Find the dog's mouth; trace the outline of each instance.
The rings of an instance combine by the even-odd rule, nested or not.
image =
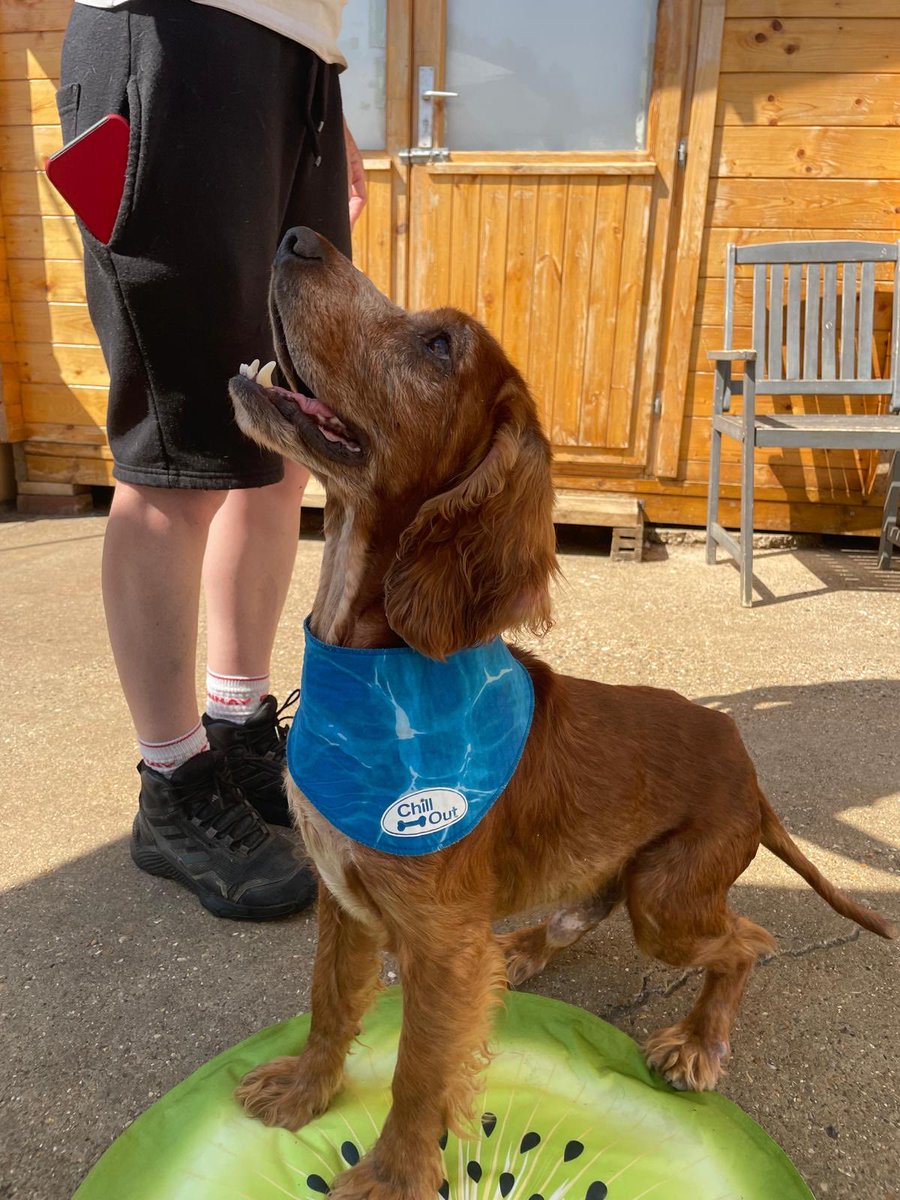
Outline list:
[[[274,382],[276,370],[282,378],[285,373],[273,360],[260,368],[258,359],[250,364],[240,364],[240,375],[243,389],[251,384],[303,438],[308,445],[332,458],[345,462],[361,462],[365,456],[365,436],[349,422],[341,417],[314,395],[280,386]]]

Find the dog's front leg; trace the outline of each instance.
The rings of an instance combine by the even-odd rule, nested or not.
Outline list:
[[[473,924],[452,913],[442,912],[439,929],[434,927],[432,904],[410,914],[422,920],[418,928],[404,927],[395,934],[403,988],[403,1021],[397,1064],[392,1085],[393,1105],[378,1141],[362,1162],[335,1181],[331,1200],[434,1200],[444,1177],[440,1140],[448,1126],[463,1133],[479,1086],[478,1074],[486,1062],[492,1012],[506,987],[505,963],[487,920]]]
[[[318,942],[312,982],[312,1013],[310,1033],[301,1055],[281,1057],[250,1072],[236,1090],[236,1097],[250,1114],[267,1124],[297,1130],[327,1108],[341,1084],[345,1057],[378,985],[380,962],[380,941],[376,932],[342,910],[325,885],[320,882],[318,900]]]

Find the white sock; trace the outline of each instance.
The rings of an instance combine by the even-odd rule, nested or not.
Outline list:
[[[270,681],[268,675],[260,677],[247,677],[227,676],[216,673],[207,668],[207,695],[206,712],[212,719],[225,719],[242,725],[255,712],[263,698],[269,694]]]
[[[206,731],[199,722],[191,731],[181,737],[165,742],[148,742],[138,739],[140,753],[146,765],[166,777],[172,776],[173,772],[194,756],[210,749]]]

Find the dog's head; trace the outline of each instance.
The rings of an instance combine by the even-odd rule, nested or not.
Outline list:
[[[549,447],[525,384],[494,338],[473,318],[453,308],[410,314],[389,301],[326,240],[304,228],[288,232],[276,256],[269,297],[279,371],[288,387],[272,387],[244,373],[231,379],[230,390],[240,428],[258,442],[305,465],[325,482],[326,492],[352,507],[391,511],[413,514],[398,540],[395,559],[384,580],[386,614],[392,629],[409,644],[431,657],[442,657],[514,627],[544,628],[550,623],[549,581],[556,568]]]

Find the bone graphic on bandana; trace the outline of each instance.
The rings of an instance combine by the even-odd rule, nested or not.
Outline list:
[[[426,818],[424,815],[416,819],[408,821],[398,820],[397,823],[397,829],[401,832],[409,828],[416,827],[420,827],[424,828],[426,825]]]

